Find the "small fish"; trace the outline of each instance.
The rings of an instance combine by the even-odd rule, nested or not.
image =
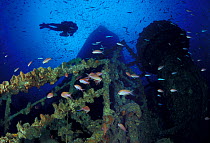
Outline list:
[[[74,85],[75,88],[81,91],[85,90],[83,89],[82,88],[80,85]]]
[[[14,72],[17,72],[19,69],[19,67],[15,69]]]
[[[204,118],[206,121],[210,120],[210,117],[206,117]]]
[[[161,93],[163,92],[165,92],[161,89],[156,90]]]
[[[125,46],[123,44],[118,42],[119,43],[115,43],[120,46]]]
[[[191,31],[186,31],[186,33],[191,33]]]
[[[99,44],[103,41],[99,41],[97,42],[95,43],[98,44]]]
[[[46,58],[42,63],[44,64],[49,62],[49,61],[53,59],[50,58]]]
[[[164,105],[162,103],[158,103],[159,107],[160,106]]]
[[[87,80],[90,78],[82,78],[84,79],[79,79],[79,82],[85,84],[89,84],[91,83]]]
[[[98,76],[98,75],[94,73],[91,73],[87,76],[94,80],[96,84],[99,84],[102,80],[102,78]]]
[[[158,69],[159,70],[163,69],[165,67],[163,66],[159,66]]]
[[[102,54],[104,52],[100,50],[95,50],[91,53],[96,54]]]
[[[177,72],[173,72],[170,74],[174,75],[178,73]]]
[[[89,77],[94,80],[102,80],[102,78],[95,74],[96,75],[90,75]]]
[[[102,80],[102,78],[101,78],[97,80],[94,80],[95,84],[98,85]]]
[[[175,89],[170,89],[170,92],[177,92],[177,90]]]
[[[148,39],[143,39],[147,42],[151,40]]]
[[[185,37],[189,39],[193,37],[188,35]]]
[[[36,58],[39,59],[44,59],[42,58]]]
[[[84,107],[83,107],[79,110],[76,111],[85,111],[87,114],[90,110],[91,109],[87,106]]]
[[[152,75],[150,74],[145,74],[145,76],[149,77],[150,76]]]
[[[199,59],[197,61],[199,62],[203,60]]]
[[[92,43],[92,45],[98,45],[102,42],[100,41],[98,42]]]
[[[156,96],[161,97],[161,95],[159,94]]]
[[[131,74],[128,72],[126,72],[126,75],[130,77],[131,77]]]
[[[118,123],[118,127],[120,127],[120,129],[121,129],[126,132],[127,132],[127,131],[124,125],[120,123]]]
[[[52,98],[54,95],[52,92],[47,94],[47,98]]]
[[[117,93],[120,95],[131,95],[129,94],[133,95],[132,92],[133,91],[127,90],[121,90]]]
[[[29,67],[32,63],[32,61],[30,61],[27,66]]]
[[[183,61],[181,59],[177,57],[178,60],[181,61]]]
[[[97,72],[95,74],[98,76],[100,76],[104,73],[100,72]]]
[[[61,97],[66,98],[71,98],[72,99],[71,93],[67,92],[62,92],[61,95]]]
[[[201,70],[202,72],[207,70],[205,69],[207,68],[202,68]]]
[[[5,55],[5,58],[9,56],[7,55]]]
[[[203,30],[200,32],[206,32],[208,30]]]
[[[186,10],[186,12],[193,12],[190,10]]]
[[[135,78],[139,78],[139,75],[133,74],[131,74],[130,77]]]
[[[181,48],[184,50],[188,50],[188,48]]]
[[[105,36],[106,38],[110,38],[114,36]]]
[[[165,80],[166,79],[160,78],[157,79],[161,81]]]

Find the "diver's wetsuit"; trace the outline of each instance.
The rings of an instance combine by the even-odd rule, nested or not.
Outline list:
[[[61,24],[52,23],[46,24],[44,23],[39,25],[40,27],[40,29],[47,28],[51,29],[50,30],[58,31],[62,31],[64,32],[60,33],[60,36],[66,36],[64,37],[72,36],[73,36],[73,35],[77,30],[78,28],[76,24],[71,21],[65,21],[61,22]]]

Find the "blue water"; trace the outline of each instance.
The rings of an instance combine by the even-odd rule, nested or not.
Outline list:
[[[127,1],[123,0],[113,0],[108,2],[99,0],[83,0],[79,1],[75,0],[57,1],[46,1],[42,0],[38,1],[32,0],[26,1],[22,0],[16,1],[18,0],[1,0],[0,9],[0,14],[1,18],[0,23],[1,27],[0,31],[1,41],[0,55],[1,63],[1,72],[0,81],[7,80],[14,74],[16,75],[20,72],[13,73],[14,69],[18,68],[24,72],[29,72],[34,68],[51,66],[52,67],[56,67],[61,63],[75,58],[80,49],[91,32],[96,29],[99,25],[103,25],[119,36],[120,40],[125,40],[130,46],[134,48],[139,34],[143,29],[145,27],[155,20],[165,20],[169,19],[180,27],[187,31],[191,31],[190,35],[193,37],[190,41],[190,50],[194,59],[202,59],[205,66],[209,65],[209,52],[208,48],[209,42],[209,31],[201,32],[204,29],[209,29],[209,9],[210,5],[208,0],[200,0],[202,1],[192,0],[175,1],[173,0],[140,0],[136,1],[132,0]],[[59,36],[60,32],[52,31],[45,29],[40,30],[38,25],[44,22],[47,23],[59,23],[66,20],[75,22],[79,28],[77,32],[72,37],[63,37]],[[51,57],[53,60],[44,65],[36,58],[41,58],[39,57],[46,58]],[[29,68],[27,64],[33,60],[33,62]],[[193,12],[187,12],[186,10],[189,10]],[[6,54],[8,57],[4,58]]]

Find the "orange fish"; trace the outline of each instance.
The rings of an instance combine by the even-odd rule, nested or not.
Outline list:
[[[104,52],[100,50],[95,50],[91,53],[96,54],[102,54]]]
[[[96,76],[96,74],[92,72],[88,74],[88,77],[95,76]]]
[[[50,58],[46,58],[42,63],[44,64],[49,62],[49,61],[53,59]]]
[[[54,96],[52,92],[47,94],[47,98],[52,98]]]
[[[117,93],[120,95],[129,95],[129,94],[133,95],[132,92],[133,91],[127,90],[121,90]]]
[[[95,74],[98,76],[100,76],[104,73],[100,72],[97,72]]]
[[[128,72],[126,72],[126,75],[130,77],[131,77],[131,74]]]
[[[123,131],[127,132],[127,131],[124,125],[120,123],[118,123],[118,127],[120,127]]]
[[[98,76],[101,76],[102,74],[102,72],[92,73],[94,72],[92,72],[88,74],[88,77],[94,80],[96,84],[100,83],[102,80],[102,78]]]
[[[75,88],[81,91],[85,90],[83,89],[82,88],[80,85],[74,85]]]
[[[105,135],[108,129],[108,128],[106,124],[107,123],[103,123],[102,125],[103,135]]]
[[[61,97],[65,98],[69,98],[68,97],[72,99],[72,97],[70,93],[68,92],[62,92],[61,95]]]
[[[76,111],[85,111],[87,114],[90,110],[91,109],[87,106],[84,107],[83,107],[79,110]]]
[[[92,79],[96,80],[100,80],[102,78],[100,77],[99,76],[95,74],[96,75],[90,75],[89,77]]]
[[[135,78],[139,78],[139,75],[133,74],[131,74],[130,77]]]
[[[100,79],[94,80],[96,85],[98,85],[102,80],[102,78],[98,78]]]
[[[31,60],[28,64],[28,68],[32,63],[32,62]]]
[[[87,76],[86,78],[80,79],[79,82],[84,84],[88,84],[91,83],[87,80],[89,79]]]

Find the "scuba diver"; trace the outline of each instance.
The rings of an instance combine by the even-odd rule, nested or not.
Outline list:
[[[73,36],[73,34],[77,31],[78,27],[77,27],[76,23],[74,23],[71,21],[64,21],[62,22],[61,23],[61,24],[52,23],[46,24],[44,23],[39,25],[40,27],[40,29],[47,28],[51,29],[50,30],[58,31],[62,31],[64,32],[60,33],[60,36],[68,37],[69,36]]]

